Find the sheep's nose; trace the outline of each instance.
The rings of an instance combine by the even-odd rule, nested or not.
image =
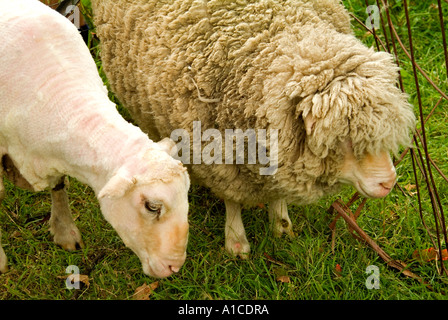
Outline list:
[[[183,253],[183,254],[179,256],[175,259],[170,259],[170,260],[167,264],[167,268],[173,273],[178,273],[184,263],[186,258],[186,253]]]
[[[385,189],[391,190],[394,186],[395,185],[397,176],[396,177],[395,169],[392,174],[386,179],[380,183],[378,184]]]
[[[170,265],[169,268],[173,273],[175,273],[179,272],[180,268],[180,267]]]
[[[394,187],[395,183],[395,180],[393,180],[389,181],[380,183],[380,186],[384,188],[385,189],[390,190]]]
[[[379,189],[374,197],[384,197],[388,195],[394,186],[395,184],[395,179],[386,181],[378,184],[380,188]]]

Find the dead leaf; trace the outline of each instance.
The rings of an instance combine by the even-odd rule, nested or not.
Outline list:
[[[276,279],[276,281],[284,283],[290,283],[291,281],[289,276],[283,275],[282,276],[278,276]]]
[[[416,189],[416,185],[414,184],[409,184],[403,187],[403,188],[407,190],[410,196],[413,196],[417,194],[417,191],[411,191]]]
[[[281,266],[275,266],[273,269],[276,281],[284,283],[290,283],[291,281],[289,276],[288,275],[288,270]]]
[[[84,284],[87,288],[90,286],[90,283],[88,275],[78,274],[72,273],[72,274],[60,276],[57,276],[58,279],[62,279],[67,280],[68,278],[73,285],[75,282],[79,282]]]
[[[435,249],[431,247],[432,248],[420,250],[415,250],[412,255],[414,259],[415,259],[421,262],[428,262],[434,260],[439,260],[439,254],[438,250]],[[448,253],[447,249],[443,249],[445,250],[442,250],[442,261],[448,260]]]
[[[87,275],[84,275],[80,274],[78,280],[83,283],[87,286],[87,289],[90,285],[89,278]],[[68,278],[73,277],[74,277],[74,274],[72,274],[68,276],[70,277]]]
[[[405,189],[409,192],[412,190],[416,189],[416,185],[412,184],[407,184],[409,185],[404,186],[404,190]]]
[[[334,271],[335,276],[338,278],[342,276],[342,266],[341,268],[340,264],[336,264]]]
[[[442,261],[444,261],[448,260],[448,251],[447,249],[443,249],[445,250],[442,250]]]
[[[136,289],[133,295],[133,299],[136,300],[150,300],[150,296],[154,290],[158,287],[159,283],[157,280],[156,282],[152,283],[149,285],[145,283],[141,286]]]

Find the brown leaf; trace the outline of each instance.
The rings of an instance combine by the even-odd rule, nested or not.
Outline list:
[[[421,262],[428,262],[433,260],[437,260],[439,259],[439,255],[438,250],[435,249],[431,247],[432,248],[420,250],[415,250],[412,255],[414,259],[415,259]],[[442,259],[443,261],[448,260],[448,253],[447,249],[443,249],[445,250],[442,250]]]
[[[338,278],[342,276],[342,266],[341,268],[340,264],[336,264],[334,271],[335,276]]]
[[[411,191],[416,189],[416,185],[412,184],[409,184],[403,187],[403,188],[407,190],[410,196],[415,196],[413,195],[417,194],[417,191]]]
[[[287,271],[284,267],[280,266],[278,268],[277,266],[273,268],[273,270],[275,277],[276,281],[284,283],[291,283],[290,278]]]
[[[404,186],[404,190],[405,188],[408,192],[412,190],[416,189],[416,185],[412,184],[407,184],[409,185]]]
[[[79,277],[79,281],[83,283],[84,283],[88,288],[90,284],[88,275],[86,275],[80,274]],[[74,276],[73,274],[71,275],[68,276],[71,277],[69,276]]]
[[[150,300],[150,296],[154,290],[158,287],[159,283],[157,280],[156,282],[152,283],[149,285],[145,283],[141,286],[136,289],[133,295],[133,299],[136,300]]]
[[[282,276],[278,276],[276,279],[276,281],[284,283],[289,283],[291,282],[290,277],[285,275],[280,275]]]
[[[84,284],[87,288],[90,286],[90,283],[88,275],[78,274],[72,273],[74,274],[65,275],[61,276],[57,276],[58,279],[62,279],[66,280],[69,279],[72,284],[79,281],[79,282]]]

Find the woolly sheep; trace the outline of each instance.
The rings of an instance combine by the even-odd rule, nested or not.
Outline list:
[[[415,117],[406,96],[397,87],[398,70],[390,54],[365,47],[351,32],[349,14],[338,0],[199,1],[187,0],[166,2],[131,0],[125,1],[93,0],[94,18],[100,40],[103,66],[114,93],[129,110],[139,126],[154,139],[164,137],[178,138],[179,157],[184,157],[184,152],[193,149],[193,159],[186,157],[191,179],[208,187],[219,197],[224,198],[226,209],[226,250],[244,258],[250,250],[241,217],[241,208],[267,202],[269,217],[275,235],[293,234],[286,204],[307,204],[337,191],[342,184],[351,184],[363,195],[369,197],[385,197],[394,185],[397,176],[389,155],[410,144],[410,136],[415,124]],[[223,155],[226,151],[222,138],[227,129],[258,130],[267,135],[266,140],[261,139],[257,149],[279,160],[269,175],[259,170],[270,169],[263,162],[225,163],[214,157],[215,153]],[[195,135],[200,137],[200,151],[218,161],[198,163],[194,158]],[[188,132],[190,139],[186,149],[184,137],[179,130]],[[248,154],[250,134],[245,134],[247,149]]]
[[[92,187],[99,201],[102,212],[107,221],[113,226],[126,245],[139,256],[145,274],[157,277],[166,277],[179,270],[185,259],[188,234],[188,200],[189,178],[185,167],[166,152],[175,144],[167,139],[155,144],[137,127],[127,122],[119,115],[114,104],[108,98],[108,94],[97,71],[95,63],[76,28],[66,18],[36,0],[0,0],[0,157],[1,161],[0,174],[5,175],[19,186],[35,191],[51,188],[52,202],[50,229],[56,243],[69,250],[82,246],[81,236],[71,217],[63,176],[71,176]],[[0,271],[4,273],[8,269],[5,253],[0,245]],[[0,196],[4,197],[4,186],[0,182]]]

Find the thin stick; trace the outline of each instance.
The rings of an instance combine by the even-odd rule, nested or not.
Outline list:
[[[411,53],[410,58],[412,62],[416,90],[420,113],[422,142],[426,158],[426,166],[430,180],[426,182],[431,195],[430,199],[433,209],[436,225],[437,237],[440,257],[440,261],[442,261],[442,249],[441,240],[439,234],[439,220],[445,237],[445,242],[447,241],[446,226],[444,216],[443,206],[441,204],[440,198],[437,190],[434,178],[432,173],[431,164],[428,158],[429,153],[427,147],[427,141],[424,120],[422,103],[419,83],[417,75],[415,58],[412,34],[410,24],[408,5],[406,0],[403,1],[408,28],[408,32],[410,52]],[[441,263],[443,269],[448,276],[448,272],[443,263]],[[434,187],[430,191],[430,184]],[[438,214],[440,209],[440,215]],[[444,28],[443,24],[441,27]]]
[[[428,288],[432,289],[432,287],[419,276],[409,270],[407,265],[401,261],[392,259],[384,250],[363,231],[359,226],[354,219],[350,218],[345,211],[343,205],[339,201],[335,201],[332,206],[340,215],[352,229],[356,231],[361,238],[386,262],[388,266],[397,269],[405,275],[411,278],[416,279],[423,284],[425,284]]]

